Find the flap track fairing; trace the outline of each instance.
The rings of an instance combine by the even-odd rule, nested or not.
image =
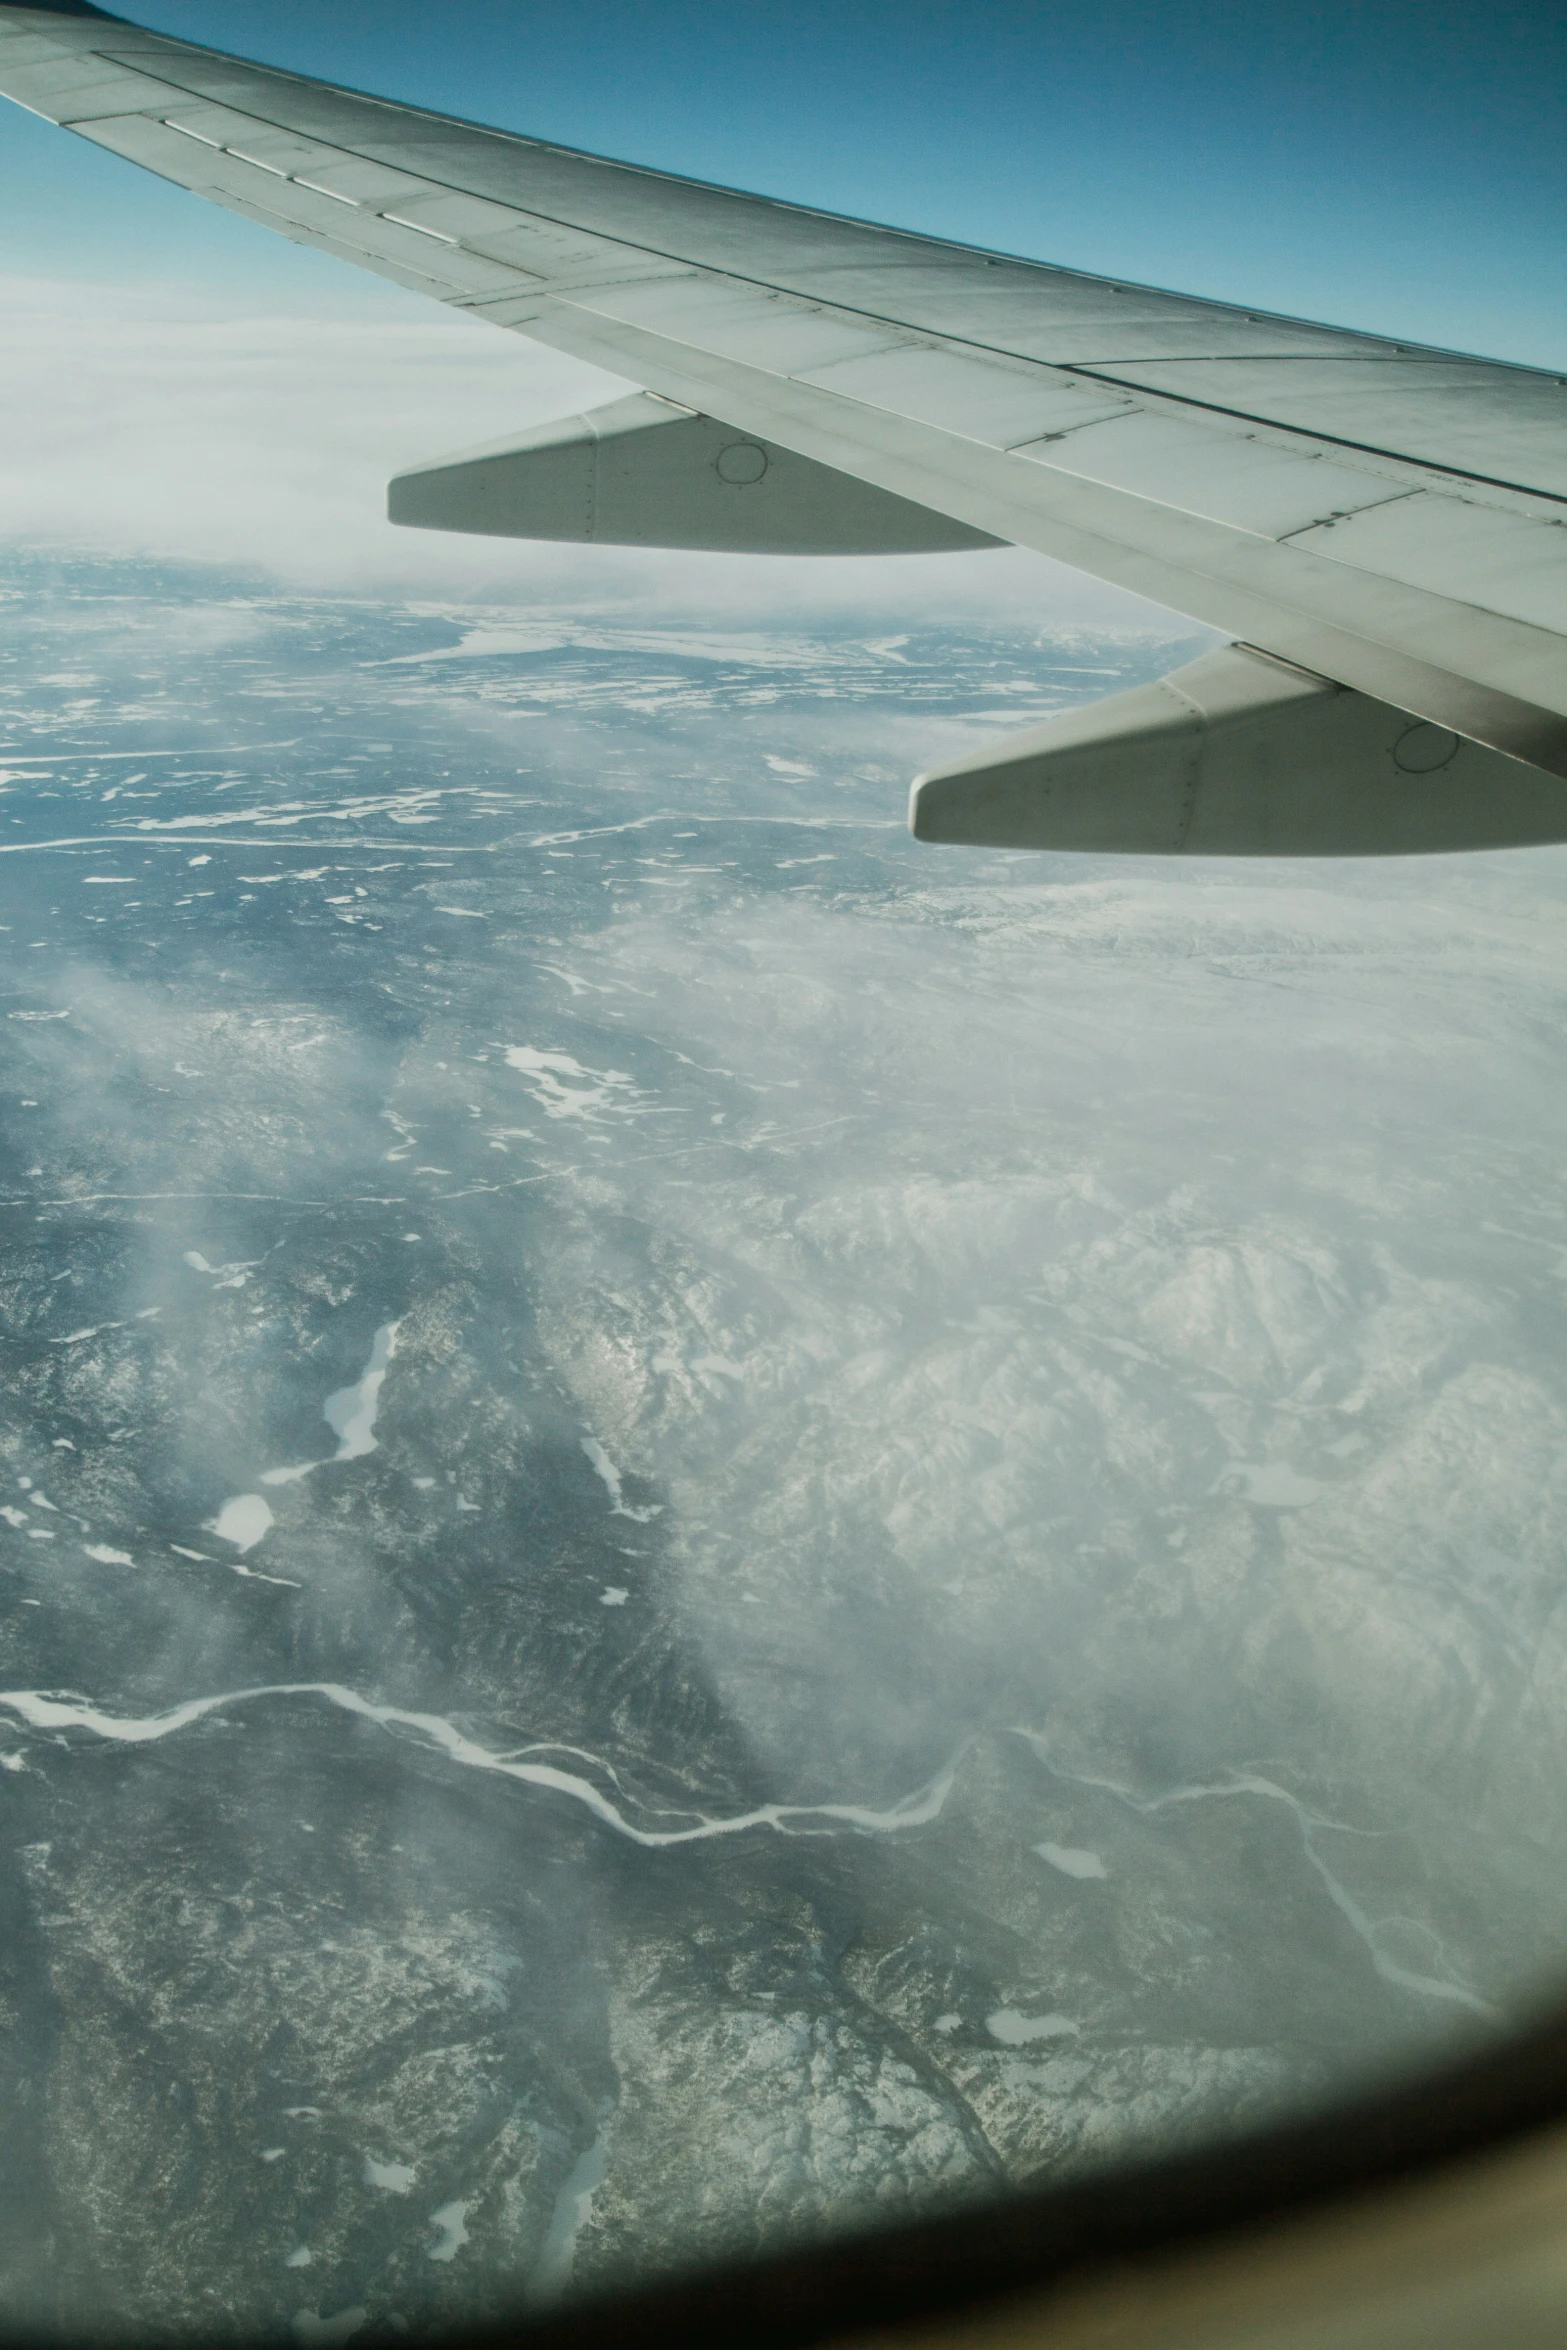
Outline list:
[[[923,841],[1008,848],[1172,855],[1336,856],[1404,854],[1539,845],[1567,840],[1567,781],[1381,702],[1240,644],[1232,643],[1157,681],[1067,713],[919,777],[911,793],[909,829]]]
[[[656,548],[813,555],[890,554],[989,547],[1004,543],[893,493],[648,394],[640,394],[402,474],[389,484],[388,515],[394,524],[487,535]]]

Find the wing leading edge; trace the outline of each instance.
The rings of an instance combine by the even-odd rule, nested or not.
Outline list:
[[[805,553],[1021,543],[1220,628],[1273,660],[1266,693],[1247,652],[1155,703],[1117,696],[1085,736],[1070,720],[921,784],[923,836],[1040,845],[1350,853],[1567,839],[1567,385],[1545,374],[1105,281],[645,171],[358,94],[153,34],[73,0],[38,7],[0,0],[0,94],[260,224],[640,382],[654,398],[420,469],[392,485],[393,517],[428,526]],[[1127,804],[1079,841],[1060,811],[1084,791],[1114,796],[1129,761],[1190,760],[1194,706],[1202,717],[1205,818],[1128,827]],[[1431,770],[1423,808],[1395,752],[1415,722],[1465,747]],[[1250,743],[1249,814],[1209,783],[1238,758]]]

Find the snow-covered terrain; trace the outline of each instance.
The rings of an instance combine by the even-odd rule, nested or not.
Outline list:
[[[1371,866],[1179,866],[923,851],[901,829],[907,775],[983,733],[1169,667],[1181,647],[1113,633],[787,632],[289,598],[214,575],[38,560],[0,578],[0,1164],[7,1405],[0,1442],[0,1879],[13,2032],[0,2047],[0,2322],[289,2328],[304,2343],[596,2288],[650,2268],[914,2212],[1262,2120],[1506,2027],[1548,1988],[1567,1924],[1567,1213],[1562,1202],[1565,852]]]

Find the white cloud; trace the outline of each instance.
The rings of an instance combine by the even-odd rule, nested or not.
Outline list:
[[[467,597],[675,605],[686,611],[941,613],[1004,611],[1138,625],[1154,608],[1023,551],[936,557],[834,560],[745,558],[560,547],[396,530],[385,521],[385,481],[400,468],[622,395],[621,379],[434,305],[346,280],[340,313],[328,316],[303,298],[297,312],[257,315],[203,291],[0,277],[0,534],[11,543],[261,566],[294,586]]]

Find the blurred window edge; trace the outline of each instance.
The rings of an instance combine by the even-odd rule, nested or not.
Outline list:
[[[1053,2350],[1238,2350],[1253,2343],[1280,2350],[1445,2350],[1491,2343],[1526,2350],[1567,2341],[1567,2007],[1559,2007],[1501,2045],[1292,2122],[1181,2154],[1121,2165],[1057,2188],[717,2267],[440,2334],[454,2350],[686,2350],[692,2343],[770,2350],[885,2342],[894,2334],[924,2350],[1011,2350],[1036,2342]]]

